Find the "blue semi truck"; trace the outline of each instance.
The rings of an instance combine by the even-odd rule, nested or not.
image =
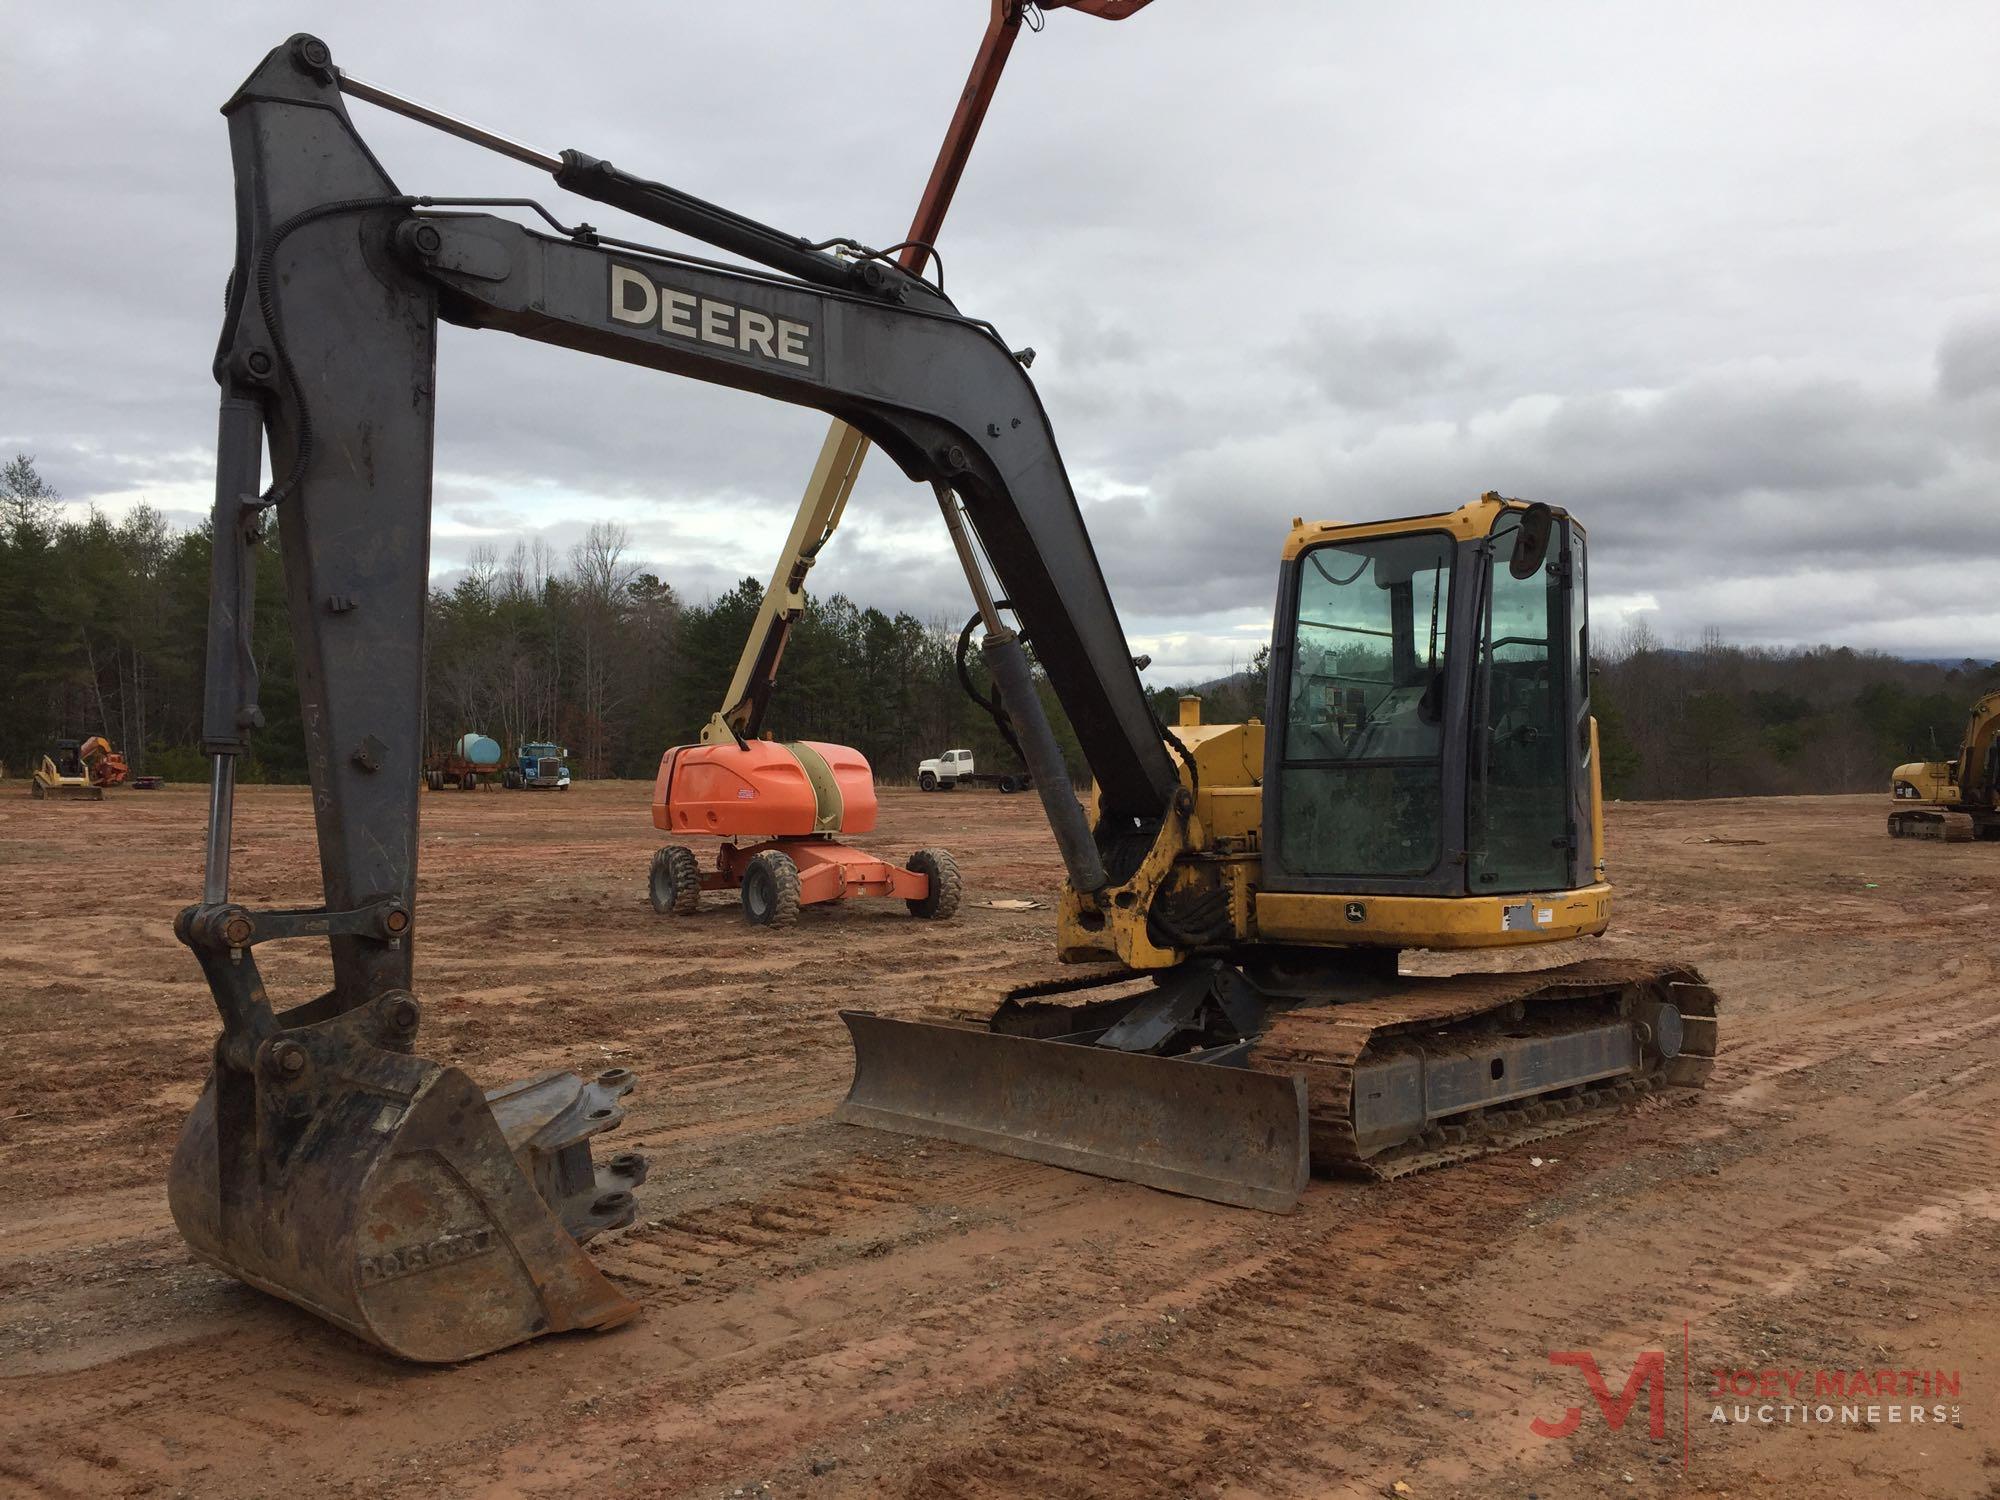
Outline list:
[[[510,789],[545,789],[568,790],[571,780],[566,748],[551,743],[529,743],[519,746],[513,759],[503,771],[503,785]]]

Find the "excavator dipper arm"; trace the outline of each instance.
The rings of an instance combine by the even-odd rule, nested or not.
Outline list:
[[[958,315],[934,288],[870,255],[847,259],[576,151],[550,157],[489,136],[483,142],[550,170],[564,185],[785,271],[782,276],[602,241],[585,227],[561,239],[401,193],[353,128],[342,90],[401,107],[407,102],[340,77],[323,42],[302,35],[270,53],[226,106],[236,177],[237,247],[215,372],[222,389],[204,740],[215,762],[205,891],[176,924],[207,975],[223,1022],[212,1073],[176,1151],[170,1195],[177,1222],[196,1253],[405,1357],[452,1361],[559,1329],[611,1326],[636,1310],[578,1248],[582,1239],[630,1220],[645,1163],[632,1152],[593,1164],[589,1138],[616,1125],[629,1074],[549,1074],[483,1093],[461,1072],[416,1055],[421,1009],[411,987],[438,319],[488,328],[820,409],[864,432],[911,476],[958,492],[1076,730],[1099,787],[1101,816],[1092,831],[1060,774],[1042,787],[1074,884],[1090,891],[1158,826],[1177,789],[1046,417],[1027,375],[990,327]],[[326,904],[310,911],[252,911],[228,897],[234,765],[261,720],[249,642],[254,549],[268,517],[278,522]],[[333,952],[333,989],[289,1010],[272,1007],[254,961],[262,941],[325,936]],[[1055,757],[1045,717],[1009,702],[1044,760]],[[263,439],[274,471],[260,490]]]

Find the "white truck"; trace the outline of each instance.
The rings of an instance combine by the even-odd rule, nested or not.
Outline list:
[[[1012,793],[1032,787],[1032,779],[1026,770],[1003,772],[980,772],[976,770],[973,752],[969,749],[950,749],[938,757],[920,761],[917,782],[921,791],[950,791],[961,785],[984,784],[995,785],[1001,793]]]

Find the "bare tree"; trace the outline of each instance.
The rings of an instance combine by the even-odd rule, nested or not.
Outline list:
[[[611,754],[610,719],[620,697],[614,690],[621,621],[629,589],[639,568],[626,560],[630,533],[615,523],[594,523],[571,551],[570,582],[576,602],[578,662],[582,718],[579,754],[586,776],[607,776]]]

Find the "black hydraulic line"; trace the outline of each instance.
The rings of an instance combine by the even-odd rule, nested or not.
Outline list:
[[[258,491],[261,469],[264,415],[258,401],[225,389],[219,415],[216,488],[212,516],[210,608],[205,664],[203,710],[203,746],[205,753],[231,755],[247,752],[249,731],[263,722],[257,706],[258,676],[251,648]]]
[[[294,490],[312,460],[315,438],[307,392],[291,361],[283,334],[282,317],[275,294],[275,259],[277,251],[296,230],[323,219],[385,208],[409,208],[416,200],[406,196],[392,195],[321,204],[293,215],[272,231],[256,263],[254,285],[260,314],[270,338],[271,352],[296,404],[297,437],[294,460],[282,481],[275,479],[269,491],[258,498],[258,506],[278,505]]]
[[[1163,741],[1171,746],[1188,771],[1190,797],[1199,791],[1199,774],[1195,759],[1182,740],[1155,713],[1153,717],[1155,726]]]
[[[987,632],[981,650],[1000,699],[1020,729],[1023,753],[1075,889],[1086,895],[1101,890],[1110,882],[1091,829],[1070,781],[1067,768],[1042,705],[1023,646],[1014,631]]]
[[[991,717],[999,734],[1021,762],[1026,764],[1026,756],[1006,707],[995,696],[991,697],[981,692],[971,676],[968,659],[972,633],[982,623],[983,614],[974,612],[959,633],[955,655],[955,666],[962,689],[971,700]],[[998,600],[995,608],[1012,608],[1006,600]]]

